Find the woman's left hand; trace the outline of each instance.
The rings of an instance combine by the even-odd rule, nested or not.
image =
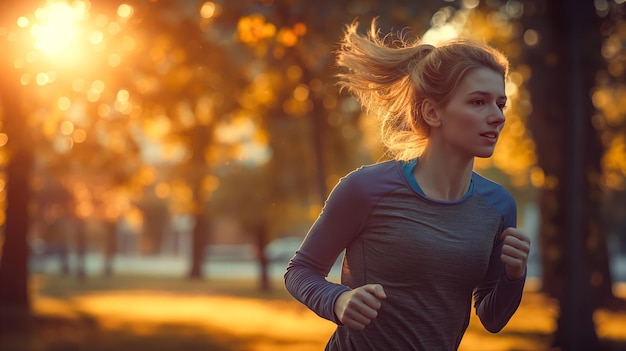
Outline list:
[[[505,229],[501,236],[503,243],[501,259],[505,266],[506,275],[509,280],[516,280],[520,279],[525,275],[527,262],[530,250],[530,238],[523,232],[516,228],[510,227]]]

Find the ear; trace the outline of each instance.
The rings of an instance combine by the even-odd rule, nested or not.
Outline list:
[[[441,124],[440,114],[435,104],[431,100],[427,99],[423,101],[420,110],[422,117],[428,126],[432,127],[439,127]]]

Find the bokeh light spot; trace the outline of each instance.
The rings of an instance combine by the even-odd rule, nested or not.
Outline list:
[[[71,135],[74,131],[74,125],[72,122],[68,121],[63,121],[60,126],[59,129],[62,134],[68,136],[66,135]]]
[[[294,99],[301,102],[305,101],[308,98],[309,94],[309,90],[307,86],[302,84],[296,87],[294,91]]]
[[[8,142],[8,135],[4,133],[0,133],[0,146],[5,146]]]
[[[71,100],[67,97],[60,97],[57,101],[57,107],[62,111],[66,111],[70,108],[71,104]]]
[[[118,8],[117,13],[120,18],[127,19],[132,16],[134,9],[133,11],[133,7],[127,4],[121,4]]]
[[[85,130],[81,129],[76,129],[73,134],[73,139],[75,143],[81,143],[85,141],[87,135]]]
[[[203,18],[208,19],[214,17],[216,13],[217,8],[215,4],[212,2],[206,2],[201,6],[200,13],[200,14]]]
[[[534,46],[538,44],[539,40],[539,36],[538,32],[532,29],[528,29],[530,30],[525,31],[523,37],[524,42],[529,46]]]
[[[30,20],[27,18],[23,16],[22,16],[18,18],[17,23],[18,27],[23,28],[28,27],[30,23]]]

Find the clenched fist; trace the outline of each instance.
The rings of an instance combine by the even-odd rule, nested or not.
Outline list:
[[[530,250],[530,238],[522,231],[516,228],[508,227],[510,228],[505,229],[501,236],[503,240],[503,245],[502,249],[501,260],[505,265],[506,274],[508,279],[513,280],[521,279],[526,272],[526,266]]]
[[[381,284],[368,284],[346,292],[342,293],[337,299],[334,306],[334,312],[343,325],[354,329],[361,330],[365,328],[378,315],[378,311],[382,305],[381,300],[385,299],[386,295]]]

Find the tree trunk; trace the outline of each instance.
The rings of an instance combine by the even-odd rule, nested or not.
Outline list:
[[[7,145],[10,154],[6,169],[7,182],[6,187],[6,203],[4,230],[4,241],[0,263],[0,306],[6,306],[26,311],[30,310],[30,302],[28,292],[28,267],[29,247],[28,243],[29,221],[29,203],[32,191],[30,185],[34,161],[31,138],[27,124],[20,105],[22,88],[14,68],[10,66],[6,57],[0,61],[0,67],[4,69],[0,77],[0,101],[3,111],[2,118],[3,130],[9,137]],[[10,56],[6,51],[2,56]],[[0,312],[5,309],[0,307]]]
[[[113,260],[117,251],[117,222],[114,220],[108,220],[104,222],[105,226],[105,236],[104,259],[104,276],[109,277],[113,275]]]
[[[10,161],[6,168],[7,178],[6,196],[7,200],[6,219],[4,230],[4,241],[0,263],[0,312],[6,306],[27,310],[31,307],[28,292],[28,260],[29,256],[28,233],[29,224],[28,207],[31,191],[29,183],[33,160],[32,150],[22,148],[14,151]],[[10,117],[18,117],[14,115]]]
[[[529,85],[533,107],[529,122],[536,144],[538,163],[546,176],[546,182],[540,193],[539,201],[542,215],[540,231],[543,287],[544,291],[560,301],[560,313],[553,346],[568,350],[595,350],[599,347],[592,316],[601,299],[612,296],[605,233],[599,228],[600,218],[596,209],[600,208],[599,179],[602,150],[598,135],[591,124],[593,109],[590,94],[596,72],[601,68],[599,23],[592,2],[556,0],[552,1],[525,1],[524,30],[535,30],[538,34],[538,45],[526,47],[524,61],[533,70]]]
[[[325,151],[323,145],[324,133],[325,129],[324,126],[326,114],[321,110],[322,103],[316,98],[314,98],[312,112],[309,114],[312,121],[313,129],[312,138],[316,170],[316,180],[319,197],[319,203],[323,205],[328,195],[328,187],[326,183],[326,176]]]
[[[260,276],[259,287],[260,291],[266,292],[271,289],[271,285],[269,275],[269,262],[265,254],[265,249],[269,241],[267,223],[264,219],[258,225],[256,231],[256,236],[257,258],[259,265],[260,272]]]
[[[4,226],[4,242],[2,246],[2,255],[0,261],[0,333],[9,331],[22,330],[28,329],[32,324],[31,305],[29,294],[29,246],[28,241],[29,221],[28,208],[31,191],[29,182],[33,163],[33,156],[30,148],[21,148],[14,151],[11,159],[6,167],[7,182],[6,189],[6,198],[7,204],[5,212],[6,220]],[[24,120],[16,115],[4,105],[5,109],[5,117],[9,116],[17,120]]]
[[[604,65],[600,52],[600,20],[595,14],[592,3],[528,1],[525,4],[534,4],[523,19],[525,29],[537,30],[540,36],[539,45],[526,49],[524,62],[530,65],[533,73],[529,83],[529,89],[532,95],[533,111],[529,120],[529,126],[536,141],[538,162],[546,176],[547,184],[540,192],[539,200],[542,214],[541,237],[543,277],[543,290],[557,299],[564,294],[565,251],[567,234],[562,231],[566,219],[563,205],[567,204],[565,182],[570,176],[564,157],[571,146],[571,107],[574,102],[570,93],[571,83],[568,78],[573,70],[565,65],[572,62],[572,53],[584,53],[579,71],[583,90],[580,94],[583,124],[581,136],[584,140],[584,148],[575,157],[583,161],[583,181],[586,187],[577,191],[584,192],[585,210],[585,249],[594,299],[597,306],[610,306],[614,299],[612,292],[613,283],[610,272],[606,229],[602,224],[600,178],[600,162],[603,152],[598,133],[591,123],[592,116],[595,111],[590,98],[590,90],[595,84],[595,75]],[[575,4],[582,17],[573,27],[579,27],[584,35],[577,36],[566,29],[564,11]],[[566,45],[569,37],[578,48],[568,49]]]
[[[75,239],[76,249],[76,260],[75,264],[76,272],[76,277],[81,281],[86,278],[86,253],[87,249],[86,226],[86,219],[82,218],[77,218],[76,221]]]
[[[590,263],[585,248],[585,233],[591,224],[589,209],[587,205],[590,186],[587,176],[588,164],[585,150],[587,141],[585,127],[590,127],[591,111],[585,102],[590,90],[584,85],[582,51],[587,48],[579,41],[582,37],[581,26],[587,24],[580,2],[560,3],[560,9],[565,18],[565,28],[566,32],[564,54],[566,54],[567,96],[569,102],[567,112],[569,120],[568,146],[564,155],[566,166],[565,170],[569,177],[564,178],[564,195],[565,229],[569,239],[566,243],[564,255],[566,268],[564,296],[560,300],[560,310],[554,342],[554,346],[567,350],[597,350],[599,346],[593,319],[594,304],[591,299]]]
[[[167,228],[169,214],[169,210],[166,204],[159,200],[155,199],[150,199],[141,207],[144,215],[143,231],[140,244],[140,251],[141,255],[157,255],[161,254],[161,250],[164,234],[164,228]]]
[[[207,241],[207,235],[206,231],[207,227],[207,221],[204,213],[201,212],[195,215],[195,222],[192,234],[192,245],[191,268],[188,277],[192,279],[199,279],[203,277],[203,273],[202,269],[205,261],[205,252]]]

